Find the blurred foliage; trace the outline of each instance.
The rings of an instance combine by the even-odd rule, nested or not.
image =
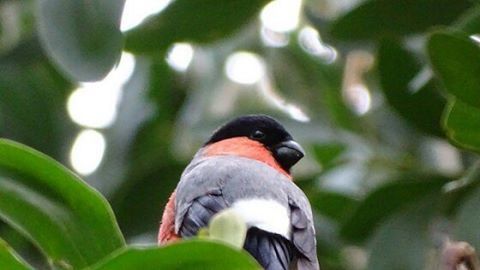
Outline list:
[[[446,239],[468,241],[480,251],[479,226],[479,187],[480,111],[479,107],[480,49],[476,33],[480,33],[480,7],[475,0],[364,0],[306,0],[302,2],[299,27],[282,34],[267,29],[258,15],[269,1],[175,0],[162,11],[152,15],[132,29],[122,32],[119,25],[125,1],[64,1],[2,0],[0,4],[0,136],[9,139],[0,141],[0,243],[0,265],[7,264],[13,269],[87,267],[91,269],[134,269],[182,264],[182,269],[202,264],[210,270],[227,262],[234,269],[257,268],[247,255],[223,245],[201,240],[162,248],[130,248],[114,251],[128,244],[154,244],[163,207],[190,158],[217,125],[236,115],[248,113],[266,113],[277,117],[307,150],[307,158],[295,167],[296,181],[310,199],[315,216],[319,257],[322,269],[432,269],[432,257]],[[123,87],[115,122],[107,127],[95,128],[106,137],[107,147],[100,168],[82,180],[68,170],[70,150],[78,132],[87,128],[70,120],[66,108],[70,94],[85,83],[102,79],[118,62],[123,49],[135,55],[135,69]],[[251,85],[237,84],[224,75],[226,59],[238,50],[256,53],[265,66],[266,74],[261,82]],[[194,49],[193,61],[185,72],[174,71],[166,59],[175,42],[190,42]],[[305,41],[305,29],[320,33],[313,43]],[[270,46],[265,35],[282,40],[283,45]],[[310,118],[310,123],[299,122],[299,110]],[[223,261],[212,264],[220,256]]]
[[[63,71],[75,80],[84,81],[91,81],[103,78],[119,58],[122,47],[123,36],[119,29],[124,0],[93,1],[89,2],[79,1],[73,1],[67,2],[54,0],[38,1],[37,8],[37,28],[45,49],[52,56],[52,60],[61,67]]]
[[[162,16],[154,16],[145,22],[140,26],[126,33],[126,40],[125,49],[135,53],[152,53],[164,51],[173,43],[177,41],[186,41],[200,43],[208,43],[225,37],[229,35],[237,29],[248,22],[257,14],[259,9],[268,1],[264,0],[237,0],[227,1],[207,0],[199,1],[177,0],[172,3],[162,12]]]

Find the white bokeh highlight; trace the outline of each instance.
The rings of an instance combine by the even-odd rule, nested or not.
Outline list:
[[[126,83],[133,73],[135,65],[135,60],[132,54],[123,53],[120,61],[117,67],[112,70],[103,80],[91,83],[81,83],[77,89],[69,96],[67,103],[67,110],[70,117],[74,122],[82,126],[92,128],[105,128],[110,126],[115,120],[117,113],[117,106],[121,98],[123,85]]]
[[[327,63],[333,63],[337,58],[338,53],[334,48],[324,43],[321,39],[320,35],[317,30],[309,26],[304,26],[299,32],[298,41],[303,50],[312,55],[319,58]]]
[[[265,46],[271,47],[278,48],[287,46],[289,44],[290,38],[288,33],[276,32],[263,26],[262,25],[260,32],[260,36],[262,41]]]
[[[263,26],[264,27],[272,31],[281,33],[290,32],[294,30],[298,27],[300,16],[300,12],[302,4],[302,0],[274,0],[266,5],[262,10],[260,16],[261,21]]]
[[[170,67],[179,72],[183,72],[187,70],[193,58],[194,54],[194,50],[191,44],[185,43],[174,43],[167,54],[166,60]]]
[[[80,132],[76,138],[73,144],[70,155],[70,162],[74,170],[80,174],[85,176],[90,174],[94,172],[100,165],[104,155],[106,147],[106,141],[104,136],[99,132],[91,129],[87,129]]]
[[[369,89],[365,85],[361,84],[354,84],[345,89],[344,93],[346,101],[350,104],[353,111],[358,115],[363,115],[367,113],[371,108],[371,97]]]
[[[250,85],[258,82],[264,77],[266,72],[265,69],[266,69],[264,61],[261,57],[253,53],[241,51],[234,53],[227,58],[225,66],[225,73],[228,78],[233,81],[240,84]]]
[[[126,31],[131,29],[140,24],[145,18],[149,16],[160,12],[167,7],[171,0],[127,0],[125,3],[124,10],[122,16],[120,29],[122,31]]]

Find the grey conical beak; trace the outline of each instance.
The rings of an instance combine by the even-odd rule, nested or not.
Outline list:
[[[288,170],[302,158],[305,156],[305,152],[301,146],[296,142],[292,140],[282,142],[276,145],[271,149],[275,158],[284,169],[288,171]]]

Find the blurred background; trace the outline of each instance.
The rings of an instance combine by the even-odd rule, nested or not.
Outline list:
[[[437,269],[439,250],[446,239],[467,241],[480,249],[480,225],[477,154],[480,137],[480,115],[468,111],[454,116],[453,98],[431,66],[433,51],[429,54],[425,48],[431,32],[441,28],[461,32],[474,43],[480,40],[474,33],[480,32],[480,9],[474,0],[272,0],[190,1],[182,0],[69,1],[1,0],[0,5],[0,136],[26,144],[52,157],[74,171],[109,200],[128,243],[155,244],[163,206],[193,154],[218,125],[238,115],[253,113],[269,114],[280,120],[309,153],[294,169],[295,178],[312,203],[318,236],[318,255],[323,269]],[[3,224],[0,228],[0,236],[42,268],[42,258],[33,247],[11,228]],[[462,50],[438,50],[449,54]]]

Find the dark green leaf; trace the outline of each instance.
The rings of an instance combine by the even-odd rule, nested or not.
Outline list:
[[[73,139],[75,128],[72,122],[66,113],[65,106],[69,92],[74,86],[55,70],[41,50],[39,43],[35,38],[21,43],[16,47],[0,58],[0,137],[5,137],[28,145],[43,152],[59,161],[67,161],[67,150]]]
[[[138,27],[126,33],[126,49],[135,53],[146,53],[161,52],[166,50],[170,44],[179,41],[184,41],[200,43],[204,43],[211,42],[230,35],[236,30],[251,20],[265,4],[268,0],[232,0],[228,1],[206,0],[199,0],[195,1],[185,0],[176,0],[160,13],[152,17]]]
[[[377,59],[378,59],[378,70],[382,89],[389,104],[406,120],[414,126],[429,134],[437,136],[443,136],[443,132],[441,126],[441,116],[446,103],[445,98],[441,96],[437,90],[433,81],[431,80],[419,89],[410,89],[411,82],[420,71],[421,67],[414,56],[395,41],[391,40],[382,40],[379,47]]]
[[[43,44],[51,59],[63,69],[66,73],[76,80],[81,81],[92,81],[101,79],[108,73],[118,60],[123,45],[122,34],[119,29],[121,15],[125,0],[62,1],[58,0],[43,0],[38,2],[37,16],[38,30]]]
[[[391,0],[368,0],[362,2],[359,6],[334,21],[330,31],[333,36],[339,39],[348,40],[356,40],[377,39],[385,36],[398,35],[407,35],[422,32],[435,25],[447,25],[454,21],[462,12],[473,4],[467,0],[405,0],[401,1]]]
[[[307,193],[311,204],[314,209],[323,215],[341,223],[345,221],[352,213],[358,205],[359,203],[357,200],[351,197],[338,193],[326,191],[315,191]]]
[[[90,265],[98,261],[115,250],[124,246],[124,241],[115,221],[112,211],[104,198],[80,179],[62,166],[39,152],[8,140],[0,140],[0,218],[35,244],[48,258],[52,264],[63,267],[70,266],[76,269]]]
[[[21,259],[10,246],[1,239],[0,240],[0,265],[3,269],[16,270],[25,270],[32,269],[28,264]]]
[[[344,224],[341,229],[341,235],[350,240],[360,242],[366,239],[379,224],[389,216],[409,204],[427,196],[427,195],[440,192],[441,188],[445,183],[447,179],[437,176],[420,176],[416,175],[408,178],[409,179],[414,178],[414,180],[401,180],[388,183],[376,189],[369,194]]]
[[[479,232],[480,224],[480,190],[478,187],[467,199],[460,209],[456,219],[456,225],[454,233],[455,240],[465,241],[469,243],[474,246],[477,250],[480,249],[480,236]]]
[[[175,244],[163,247],[149,248],[131,248],[121,252],[108,259],[97,267],[93,267],[94,270],[115,270],[119,269],[128,270],[134,270],[141,269],[146,270],[169,269],[180,269],[184,270],[195,269],[215,270],[232,269],[244,270],[253,269],[261,269],[255,261],[244,251],[235,249],[219,243],[207,241],[194,240],[192,241],[185,241]]]
[[[403,211],[394,215],[383,223],[376,231],[372,239],[370,253],[369,262],[366,269],[373,270],[393,269],[400,270],[425,269],[427,254],[429,246],[428,227],[429,221],[434,209],[435,201],[428,197],[427,199],[412,205]]]
[[[432,34],[428,41],[427,47],[430,60],[436,74],[440,77],[448,92],[463,102],[473,106],[480,107],[480,75],[480,50],[479,46],[466,35],[458,33],[446,32],[443,31]]]
[[[457,99],[451,99],[445,113],[443,122],[448,138],[454,142],[457,145],[463,148],[478,152],[480,152],[480,108],[474,107],[466,104]]]

